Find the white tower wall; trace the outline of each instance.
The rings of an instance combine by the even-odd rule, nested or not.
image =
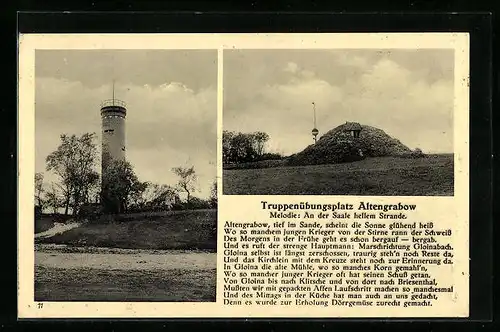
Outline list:
[[[125,136],[125,118],[121,116],[114,114],[109,114],[102,117],[102,148],[103,154],[108,153],[110,158],[117,160],[124,160],[125,158],[126,137]]]
[[[102,127],[102,161],[103,173],[109,159],[116,160],[125,160],[126,152],[126,145],[125,124],[126,110],[123,102],[118,103],[119,101],[115,100],[112,106],[106,104],[105,103],[101,109]]]

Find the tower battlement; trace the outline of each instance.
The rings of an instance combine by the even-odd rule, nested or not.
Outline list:
[[[107,107],[112,106],[116,106],[124,108],[128,107],[127,106],[125,102],[121,100],[117,99],[108,99],[101,102],[101,109]]]

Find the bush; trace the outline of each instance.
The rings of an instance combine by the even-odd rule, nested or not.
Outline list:
[[[264,160],[280,160],[284,158],[281,154],[277,153],[264,153],[263,155],[259,157],[259,160],[263,161]]]
[[[92,218],[97,217],[102,214],[103,210],[101,205],[97,203],[93,204],[85,204],[81,206],[79,212],[78,211],[78,216],[84,218]]]
[[[420,158],[424,158],[428,156],[424,154],[421,149],[417,148],[416,149],[410,152],[400,156],[400,157],[405,158],[415,159]]]
[[[209,201],[195,197],[191,197],[189,204],[186,204],[188,209],[209,209],[211,208],[210,203]]]
[[[418,158],[423,157],[425,156],[421,149],[417,148],[413,151],[411,152],[412,156]]]

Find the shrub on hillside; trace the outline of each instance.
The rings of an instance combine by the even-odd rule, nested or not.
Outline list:
[[[420,158],[426,158],[427,156],[427,155],[423,153],[421,149],[417,148],[415,150],[411,151],[410,152],[400,156],[400,157],[407,158],[415,159]]]
[[[412,157],[416,158],[420,158],[425,156],[421,149],[417,148],[415,150],[411,152]]]
[[[277,153],[264,153],[263,155],[259,157],[259,160],[278,160],[283,159],[283,156],[281,154]]]
[[[210,209],[211,207],[211,205],[209,201],[196,197],[191,197],[189,204],[185,203],[187,204],[185,205],[187,209]]]
[[[84,218],[93,218],[97,217],[102,214],[103,210],[101,204],[97,203],[93,204],[86,204],[82,205],[78,213],[79,217]]]

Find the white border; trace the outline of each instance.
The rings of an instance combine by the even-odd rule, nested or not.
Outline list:
[[[469,156],[468,152],[469,112],[468,87],[469,65],[469,35],[464,33],[395,33],[391,34],[371,33],[339,34],[46,34],[27,34],[19,36],[19,106],[18,129],[19,134],[18,155],[19,190],[18,195],[18,312],[19,318],[90,318],[107,317],[111,318],[128,317],[248,317],[250,313],[243,308],[225,307],[219,303],[153,303],[45,302],[41,310],[34,301],[34,213],[33,209],[34,177],[34,59],[35,49],[217,49],[219,57],[218,72],[218,119],[219,141],[222,130],[222,72],[223,68],[222,55],[224,49],[378,49],[455,48],[455,108],[454,112],[455,178],[455,195],[453,199],[457,210],[452,212],[456,219],[458,232],[465,241],[460,254],[464,259],[468,259],[468,174]],[[331,312],[331,309],[323,310],[290,307],[285,309],[267,308],[251,310],[251,317],[329,317],[341,315],[352,317],[395,317],[408,316],[407,312],[396,310],[380,312],[364,310]],[[461,282],[460,288],[466,291],[466,306],[452,315],[458,317],[468,316],[468,279]],[[218,172],[218,186],[219,198],[222,189],[220,169]],[[445,309],[443,312],[434,312],[432,316],[449,316]],[[417,311],[413,317],[429,316],[423,311]],[[221,143],[218,142],[218,161],[220,166]],[[468,275],[468,264],[463,269]]]

